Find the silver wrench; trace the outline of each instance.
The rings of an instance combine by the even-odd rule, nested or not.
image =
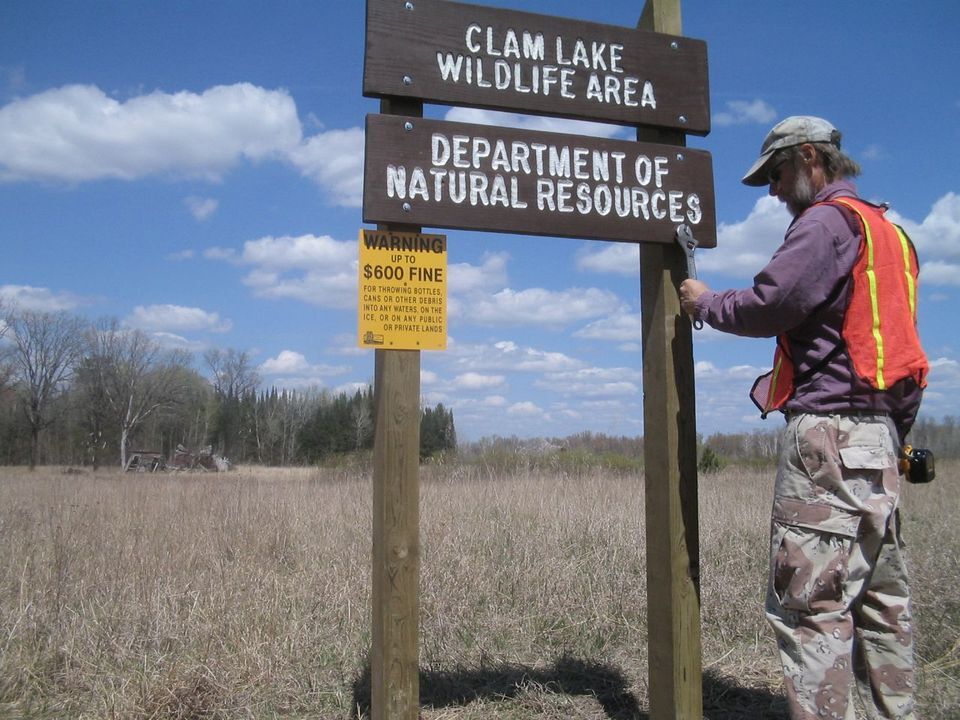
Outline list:
[[[677,227],[675,234],[675,239],[684,251],[686,257],[688,278],[693,279],[698,279],[694,253],[698,243],[688,225],[682,224]],[[703,325],[702,320],[697,319],[693,319],[692,322],[695,329],[702,329]]]

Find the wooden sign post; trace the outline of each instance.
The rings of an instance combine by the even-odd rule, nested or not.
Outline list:
[[[698,720],[703,717],[701,648],[695,385],[691,322],[681,309],[677,289],[686,274],[685,255],[678,244],[641,243],[640,256],[644,413],[644,428],[658,428],[657,437],[645,432],[645,516],[646,520],[649,690],[650,720]],[[679,35],[681,31],[680,0],[647,0],[639,24],[640,28]],[[638,141],[663,143],[680,147],[686,144],[683,132],[674,130],[637,129]]]
[[[375,350],[375,430],[373,464],[373,496],[371,710],[373,720],[416,720],[419,715],[419,489],[420,350]],[[415,100],[381,100],[381,113],[422,116],[422,103]],[[420,227],[385,223],[377,228],[384,231],[420,232]]]
[[[381,98],[381,113],[367,119],[364,179],[363,219],[386,231],[418,233],[427,226],[578,237],[640,243],[640,256],[644,399],[650,712],[651,720],[699,720],[702,716],[695,402],[691,324],[680,308],[677,289],[685,274],[684,256],[673,235],[682,223],[692,230],[702,248],[717,245],[711,155],[686,148],[685,133],[709,133],[706,43],[680,36],[680,0],[647,0],[637,30],[438,0],[368,0],[363,94]],[[376,429],[374,448],[372,715],[375,720],[416,720],[419,714],[418,656],[419,556],[418,471],[419,451],[419,350],[376,350]],[[423,101],[503,109],[637,126],[637,143],[422,119]]]

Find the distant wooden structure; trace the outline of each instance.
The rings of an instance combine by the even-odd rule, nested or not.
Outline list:
[[[169,467],[174,470],[183,470],[224,472],[231,469],[231,463],[227,458],[215,454],[211,445],[206,446],[197,451],[191,451],[182,445],[178,445]]]
[[[140,473],[149,472],[158,472],[166,469],[166,462],[162,453],[154,451],[133,450],[128,454],[127,463],[123,470],[126,472],[136,472]]]
[[[213,453],[212,446],[207,446],[197,451],[192,451],[179,444],[169,462],[161,452],[156,451],[134,450],[130,451],[124,471],[143,473],[148,472],[173,471],[224,472],[230,470],[232,466],[227,458]]]

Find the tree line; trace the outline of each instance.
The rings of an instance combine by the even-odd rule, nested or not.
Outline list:
[[[234,462],[282,466],[322,462],[333,456],[372,449],[374,433],[374,390],[368,386],[350,394],[322,388],[299,390],[264,388],[247,352],[211,348],[199,358],[183,350],[168,349],[144,332],[124,327],[113,318],[90,323],[66,312],[42,312],[0,305],[0,464],[125,465],[130,450],[149,450],[170,457],[179,444],[195,451],[207,446]],[[465,459],[478,457],[531,458],[557,451],[614,459],[625,467],[642,464],[644,438],[617,437],[585,432],[563,438],[520,440],[516,438],[483,438],[460,448]],[[769,429],[743,433],[718,433],[698,440],[701,465],[710,469],[728,463],[773,463],[779,454],[780,427],[777,422]],[[960,458],[960,419],[950,416],[937,420],[920,417],[907,439],[915,446],[932,449],[938,458]],[[421,408],[420,455],[425,459],[459,448],[452,411],[441,405]]]
[[[699,440],[701,458],[707,450],[712,463],[714,457],[719,462],[775,463],[780,453],[782,423],[775,423],[773,428],[765,430],[755,430],[749,433],[718,433]],[[951,416],[935,419],[921,416],[916,421],[906,439],[913,446],[932,450],[936,457],[949,458],[960,458],[960,418]]]
[[[186,350],[167,348],[143,331],[125,327],[113,318],[89,323],[67,312],[45,312],[0,305],[0,464],[126,465],[130,452],[143,449],[170,457],[179,445],[195,451],[207,446],[236,463],[253,462],[276,466],[321,462],[333,455],[372,448],[374,432],[374,397],[370,386],[350,394],[317,387],[298,391],[264,387],[246,351],[210,349],[198,359]],[[441,405],[421,411],[421,455],[425,457],[457,447],[453,414]]]

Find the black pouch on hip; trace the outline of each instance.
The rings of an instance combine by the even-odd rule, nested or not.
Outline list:
[[[915,484],[923,484],[932,482],[936,477],[934,453],[930,449],[914,448],[907,444],[903,449],[903,456],[901,460],[901,470],[905,475],[908,481]]]

